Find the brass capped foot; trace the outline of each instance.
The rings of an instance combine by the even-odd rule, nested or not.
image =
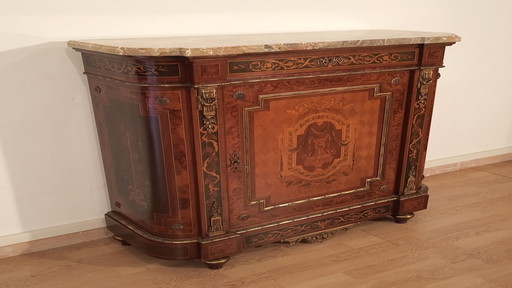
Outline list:
[[[409,214],[401,215],[397,215],[393,216],[394,219],[396,223],[403,224],[407,223],[407,222],[415,216],[414,213],[407,213]]]
[[[222,268],[224,264],[228,262],[230,259],[230,257],[228,256],[220,258],[209,260],[202,260],[202,262],[206,264],[209,269],[214,270],[218,270]]]

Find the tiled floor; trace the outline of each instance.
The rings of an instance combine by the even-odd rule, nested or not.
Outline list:
[[[512,287],[512,161],[426,177],[425,182],[430,188],[429,209],[420,212],[405,225],[396,224],[391,221],[376,221],[364,223],[345,233],[339,234],[321,243],[286,246],[269,245],[248,250],[244,253],[236,255],[219,271],[207,270],[203,264],[195,261],[168,261],[151,258],[130,247],[122,246],[108,238],[65,247],[8,258],[0,259],[0,287],[74,287],[145,287],[210,287],[214,288],[239,287],[351,287],[445,287],[449,288],[478,287]]]

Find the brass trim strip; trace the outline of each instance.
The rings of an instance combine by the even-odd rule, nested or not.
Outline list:
[[[155,236],[144,230],[135,225],[121,217],[113,213],[108,213],[107,216],[118,222],[131,231],[142,237],[153,241],[158,242],[169,244],[185,244],[196,243],[203,244],[216,242],[228,239],[240,237],[240,235],[236,234],[230,234],[228,233],[218,237],[199,238],[179,239],[172,239],[156,236]]]
[[[109,217],[123,225],[126,228],[144,238],[154,241],[171,244],[183,244],[194,243],[199,242],[199,238],[194,238],[178,240],[172,240],[172,239],[155,236],[149,233],[128,221],[114,213],[109,213],[105,216]]]

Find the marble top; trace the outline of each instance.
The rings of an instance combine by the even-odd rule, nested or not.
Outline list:
[[[448,43],[460,42],[461,38],[454,34],[446,33],[388,30],[361,30],[357,31],[337,31],[277,34],[262,34],[207,36],[175,37],[141,38],[82,40],[73,40],[68,42],[68,46],[77,49],[99,52],[116,55],[139,56],[185,56],[190,57],[235,55],[253,53],[300,50],[314,50],[336,48],[382,46],[413,44]]]

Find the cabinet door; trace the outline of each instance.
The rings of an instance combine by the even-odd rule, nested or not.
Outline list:
[[[192,145],[189,123],[191,122],[189,113],[189,94],[188,90],[163,87],[150,87],[120,84],[110,80],[89,76],[89,81],[99,136],[112,211],[129,220],[138,227],[142,227],[153,235],[174,238],[197,236],[198,226],[194,208],[197,204],[193,191],[195,191],[192,159],[189,155]]]
[[[223,111],[224,118],[223,129],[225,148],[226,180],[229,203],[229,223],[232,230],[272,223],[324,211],[389,200],[398,188],[397,172],[403,126],[405,101],[410,75],[408,71],[359,74],[337,76],[286,79],[224,86]]]

